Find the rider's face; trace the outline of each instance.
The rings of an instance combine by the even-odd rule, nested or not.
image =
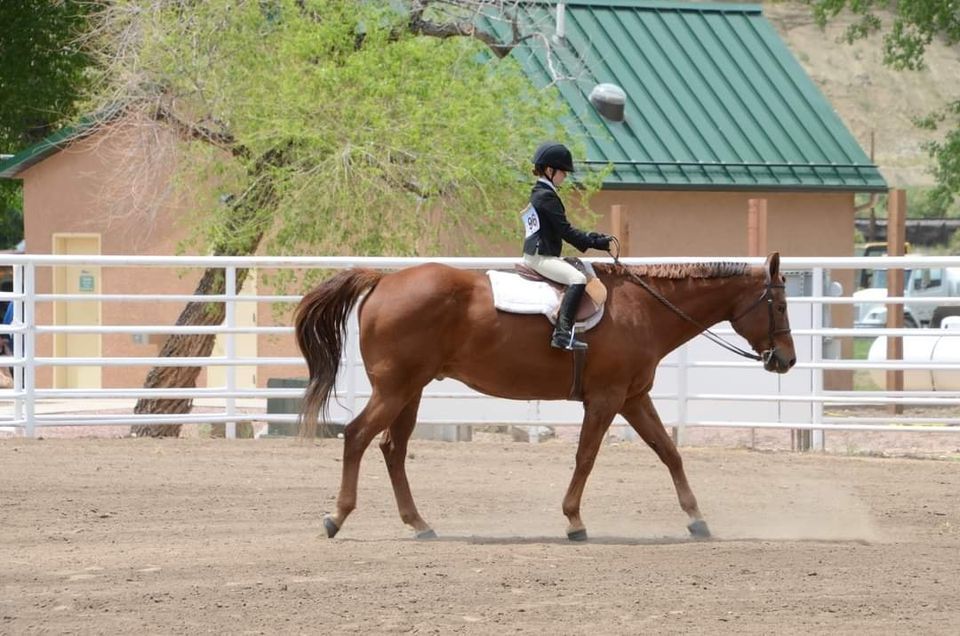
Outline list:
[[[554,169],[551,180],[554,185],[558,187],[562,184],[568,174],[564,171],[559,169]]]

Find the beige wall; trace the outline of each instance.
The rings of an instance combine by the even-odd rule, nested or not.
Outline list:
[[[128,148],[158,149],[171,139],[145,144],[138,137],[147,131],[131,125],[81,140],[24,171],[20,176],[23,181],[25,242],[27,254],[49,254],[54,252],[55,235],[83,234],[100,236],[101,254],[172,255],[187,231],[181,220],[189,217],[192,204],[170,187],[173,173],[172,164],[159,154],[148,158],[130,156]],[[96,293],[123,294],[143,293],[146,289],[156,293],[191,293],[200,275],[167,269],[120,270],[113,268],[101,268]],[[138,324],[173,324],[183,306],[177,303],[151,303],[101,302],[101,319],[103,325]],[[103,335],[101,352],[106,356],[150,356],[156,354],[160,337],[154,336],[147,344],[136,344],[132,335]],[[109,387],[140,387],[149,369],[142,367],[108,367],[103,370],[102,383]],[[37,290],[41,293],[51,293],[54,276],[53,268],[40,268],[37,272]],[[45,302],[37,305],[39,324],[53,324],[53,303]],[[42,334],[38,339],[37,356],[53,356],[53,338]],[[38,386],[51,386],[53,369],[42,366],[38,371]]]
[[[612,205],[619,204],[629,231],[629,247],[625,250],[629,256],[747,256],[747,205],[750,198],[766,198],[768,203],[768,247],[786,256],[850,256],[853,248],[853,193],[793,193],[606,191],[595,195],[591,201],[591,209],[605,217],[599,223],[601,231],[616,232],[609,224],[609,211]]]
[[[110,134],[85,139],[23,172],[27,253],[40,254],[51,253],[55,234],[100,234],[102,254],[139,254],[172,255],[189,230],[187,224],[200,204],[171,189],[172,165],[161,152],[146,158],[125,156],[128,147],[163,148],[171,139],[143,141],[144,130],[134,124]],[[623,234],[610,226],[609,211],[613,204],[621,205],[630,240],[625,256],[743,256],[747,254],[746,223],[748,198],[768,198],[769,248],[787,256],[850,256],[853,244],[853,193],[796,193],[604,191],[593,197],[592,208],[599,217],[595,227],[583,228]],[[200,273],[163,269],[118,270],[104,267],[97,288],[104,293],[192,293]],[[101,304],[102,324],[173,324],[183,307],[181,303],[110,303]],[[162,338],[154,336],[140,345],[129,335],[102,337],[102,351],[105,356],[155,356]],[[141,386],[148,368],[110,367],[103,371],[103,386]],[[298,356],[292,337],[260,336],[257,348],[261,356]],[[269,377],[290,377],[305,374],[304,368],[261,367],[256,381],[262,386]],[[491,251],[491,256],[519,256],[521,240],[518,221],[517,240]],[[50,292],[54,273],[48,269],[38,271],[38,292]],[[270,306],[259,304],[258,324],[274,324]],[[52,356],[52,338],[42,337],[37,344],[39,356]],[[53,321],[50,302],[37,307],[41,324]],[[50,386],[51,369],[41,369],[38,385]],[[850,324],[849,313],[835,316],[835,325]],[[260,283],[260,293],[273,293],[269,287]],[[842,281],[847,291],[851,281]]]

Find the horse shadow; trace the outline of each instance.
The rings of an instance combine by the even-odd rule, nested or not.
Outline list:
[[[429,539],[419,539],[411,537],[402,540],[420,543],[455,543],[473,545],[511,546],[516,545],[564,545],[573,547],[590,545],[611,546],[663,546],[692,544],[757,543],[784,543],[846,544],[869,545],[876,543],[863,539],[794,538],[748,537],[747,536],[698,538],[686,536],[631,537],[611,535],[592,536],[584,541],[573,541],[561,536],[500,536],[458,535],[452,534],[439,536]],[[342,541],[369,543],[370,539],[360,539],[338,538]],[[384,540],[373,540],[377,542]]]

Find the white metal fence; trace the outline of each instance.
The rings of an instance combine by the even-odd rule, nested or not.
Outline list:
[[[293,423],[297,415],[266,412],[271,399],[296,399],[303,394],[299,388],[241,388],[236,381],[238,367],[301,366],[300,375],[307,374],[301,357],[238,356],[235,338],[240,334],[271,334],[292,338],[292,326],[237,325],[237,303],[296,303],[300,296],[238,294],[236,273],[239,268],[258,270],[364,267],[395,269],[427,262],[441,262],[457,267],[482,269],[512,267],[516,258],[387,258],[172,257],[0,255],[0,266],[12,267],[14,290],[0,294],[0,300],[14,303],[13,324],[0,326],[0,333],[12,335],[13,355],[2,362],[13,369],[13,388],[0,390],[0,427],[29,437],[50,426],[81,426],[225,423],[228,437],[234,435],[236,422]],[[891,257],[883,258],[782,258],[781,269],[789,274],[790,316],[799,362],[791,373],[781,377],[764,372],[757,363],[741,360],[698,337],[662,361],[653,395],[666,425],[674,427],[681,441],[687,427],[777,428],[810,431],[811,447],[822,447],[824,432],[844,430],[960,433],[960,391],[888,391],[876,388],[835,390],[824,387],[824,371],[907,370],[960,371],[960,360],[918,361],[872,361],[842,357],[833,343],[840,338],[874,338],[878,336],[943,337],[941,329],[858,329],[833,325],[831,307],[857,303],[848,289],[830,296],[831,279],[844,270],[960,266],[960,257]],[[455,381],[432,382],[423,395],[421,425],[580,425],[581,405],[569,402],[511,402],[478,395]],[[176,271],[223,268],[227,290],[221,295],[157,294],[148,289],[136,294],[111,294],[104,290],[75,293],[37,293],[39,278],[68,265],[107,268],[167,268]],[[38,356],[37,339],[45,334],[217,334],[224,339],[223,355],[202,358]],[[221,326],[58,324],[38,324],[38,307],[43,303],[185,303],[192,300],[225,303],[226,317]],[[43,367],[101,367],[196,366],[225,369],[223,386],[182,389],[107,388],[78,389],[37,387],[37,370]],[[332,416],[335,422],[347,422],[369,396],[352,324]],[[958,407],[957,413],[939,417],[899,415],[858,416],[854,410],[842,416],[826,415],[824,406],[896,405]],[[192,398],[208,412],[179,415],[133,414],[133,404],[139,398]],[[642,264],[744,259],[760,265],[762,259],[733,258],[623,258],[626,264]],[[960,306],[957,296],[918,299],[897,296],[880,301],[890,304],[906,301]],[[715,331],[738,342],[728,324]]]

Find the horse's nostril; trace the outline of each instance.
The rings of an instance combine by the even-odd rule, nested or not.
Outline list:
[[[789,360],[789,367],[791,368],[795,365],[796,361],[796,357],[794,357]]]

